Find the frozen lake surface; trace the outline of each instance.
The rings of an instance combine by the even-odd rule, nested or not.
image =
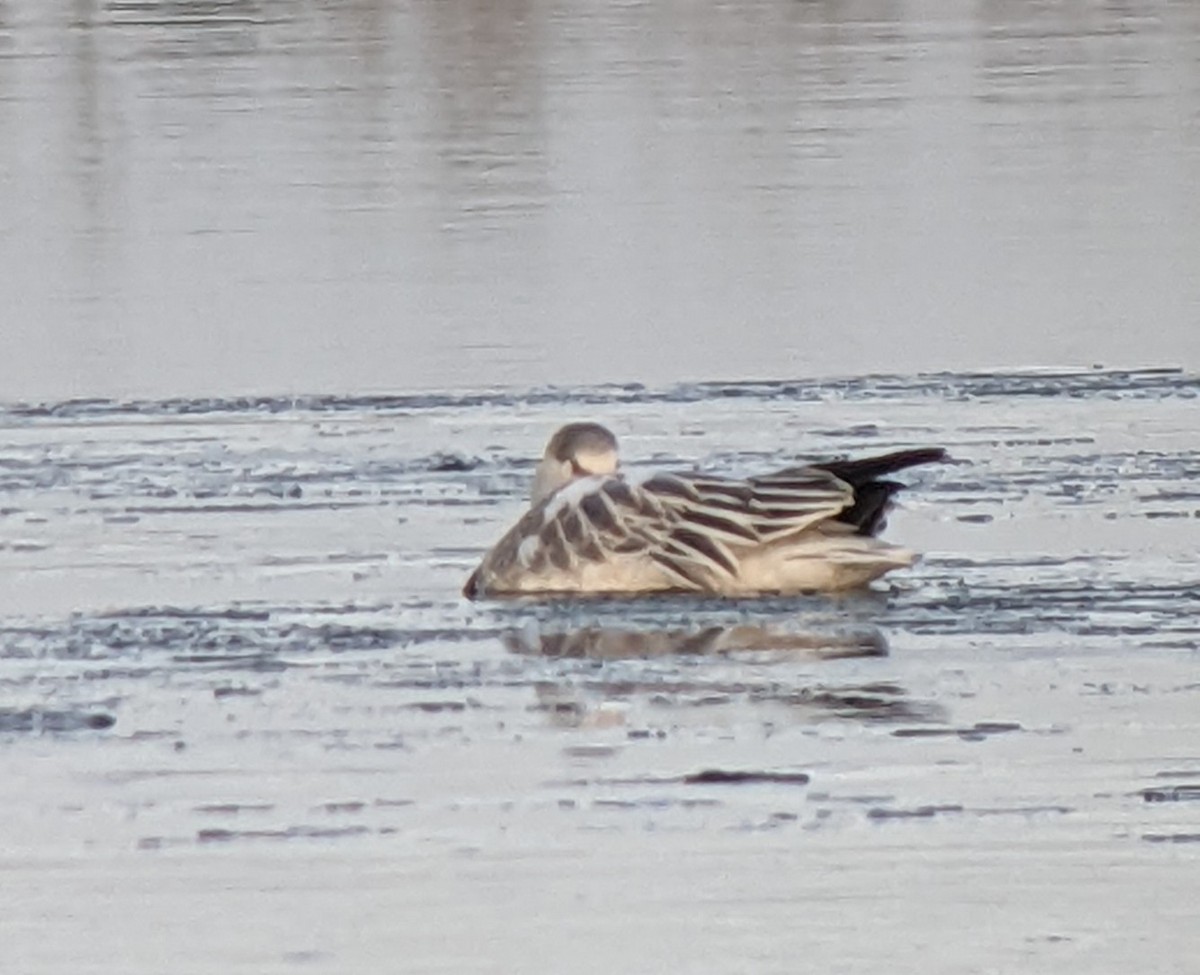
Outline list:
[[[586,388],[358,398],[70,402],[0,410],[0,569],[8,582],[0,629],[3,860],[10,946],[22,971],[182,969],[519,971],[534,952],[581,970],[794,971],[799,956],[832,970],[1126,972],[1148,957],[1160,971],[1187,972],[1198,946],[1193,911],[1200,873],[1200,498],[1196,375],[1173,372],[887,376],[831,381]],[[812,457],[935,442],[950,448],[953,464],[918,470],[889,534],[928,553],[922,563],[867,594],[725,603],[681,597],[641,601],[467,604],[457,591],[477,556],[522,509],[533,459],[548,433],[566,416],[604,417],[634,465],[758,471]]]

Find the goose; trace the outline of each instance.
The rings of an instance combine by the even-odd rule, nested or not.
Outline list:
[[[913,565],[915,552],[878,540],[893,496],[904,486],[884,476],[909,467],[948,460],[943,448],[914,448],[856,460],[836,459],[739,479],[692,472],[656,473],[642,478],[627,477],[620,471],[617,438],[605,427],[592,421],[565,424],[551,437],[534,474],[529,508],[485,555],[462,589],[467,599],[527,595],[637,594],[683,592],[729,597],[837,591],[861,587],[892,570]]]

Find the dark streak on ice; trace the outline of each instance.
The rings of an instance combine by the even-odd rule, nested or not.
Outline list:
[[[1198,397],[1197,379],[1177,368],[1137,370],[1041,371],[1006,373],[935,373],[913,376],[873,375],[840,379],[686,383],[658,391],[635,383],[564,389],[552,387],[522,391],[498,390],[468,394],[417,393],[358,396],[310,395],[115,401],[103,399],[78,399],[52,403],[12,403],[0,407],[0,421],[6,417],[39,418],[151,417],[225,413],[275,415],[294,412],[333,413],[364,410],[377,413],[401,413],[426,410],[498,409],[552,403],[576,406],[619,403],[694,402],[720,398],[743,398],[764,401],[783,400],[818,401],[827,397],[881,399],[938,396],[946,399],[1034,397],[1041,398],[1159,398],[1167,396]]]
[[[117,722],[113,715],[98,711],[67,709],[48,709],[30,708],[22,709],[0,708],[0,733],[18,732],[47,733],[61,733],[91,730],[104,730],[110,728]]]

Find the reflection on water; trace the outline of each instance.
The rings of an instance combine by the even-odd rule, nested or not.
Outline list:
[[[832,675],[818,677],[768,669],[772,665],[757,661],[757,668],[723,678],[682,668],[663,671],[643,670],[628,675],[601,670],[581,673],[567,671],[534,683],[536,703],[530,710],[545,713],[551,725],[568,728],[629,728],[634,738],[651,736],[666,727],[699,726],[744,721],[755,725],[804,724],[836,720],[859,723],[904,725],[895,732],[901,737],[960,734],[958,729],[928,726],[944,724],[949,718],[946,709],[936,702],[917,698],[903,686],[892,681],[840,682]],[[969,728],[963,734],[985,734]]]
[[[557,658],[584,658],[600,660],[633,659],[677,655],[707,655],[762,652],[801,653],[820,659],[887,656],[887,639],[877,627],[848,630],[795,632],[776,626],[745,624],[696,628],[674,627],[624,628],[589,625],[578,629],[540,628],[535,624],[525,628],[510,630],[503,637],[506,648],[512,653]]]
[[[1195,364],[1200,163],[1200,5],[1181,0],[1131,6],[1094,0],[1064,5],[895,3],[583,4],[565,0],[415,0],[405,3],[172,2],[77,0],[66,6],[11,0],[0,6],[0,261],[6,270],[6,350],[0,362],[0,398],[320,392],[623,380],[653,381],[1058,363]]]
[[[631,724],[626,714],[631,701],[648,702],[656,708],[661,719],[673,723],[680,722],[680,709],[701,709],[703,715],[697,722],[714,720],[708,710],[726,711],[743,702],[754,705],[756,710],[745,715],[756,722],[781,717],[796,723],[836,719],[858,722],[926,725],[946,721],[947,713],[940,704],[914,699],[903,687],[889,683],[793,686],[783,693],[762,688],[748,690],[742,683],[729,687],[681,683],[668,688],[601,679],[586,683],[564,680],[539,682],[535,687],[537,700],[536,710],[546,712],[552,724],[561,727],[621,727]],[[900,737],[917,737],[920,733],[959,734],[958,730],[921,728],[904,728]],[[772,704],[785,706],[782,710],[772,710]]]
[[[901,686],[888,680],[846,681],[823,669],[837,662],[883,658],[889,653],[887,637],[878,626],[848,621],[869,605],[884,606],[886,601],[868,596],[858,604],[825,600],[825,611],[791,616],[768,600],[762,601],[761,622],[718,622],[721,613],[700,600],[689,614],[685,602],[645,600],[605,609],[583,603],[551,608],[543,619],[530,619],[501,633],[505,649],[522,658],[541,658],[547,665],[546,677],[535,681],[536,711],[544,712],[552,725],[569,728],[627,728],[633,736],[651,734],[657,726],[712,720],[715,713],[807,724],[834,718],[858,722],[929,723],[947,720],[941,706],[914,698]]]

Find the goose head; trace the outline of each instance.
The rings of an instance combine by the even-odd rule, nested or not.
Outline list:
[[[614,474],[618,467],[618,444],[615,436],[604,426],[590,422],[577,422],[564,425],[550,438],[543,456],[536,469],[531,495],[531,504],[536,505],[570,482],[582,477]]]

